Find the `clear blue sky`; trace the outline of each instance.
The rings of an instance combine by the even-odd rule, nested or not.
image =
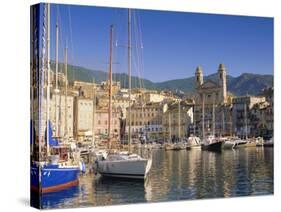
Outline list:
[[[156,82],[193,76],[197,66],[201,65],[205,75],[216,72],[219,63],[224,63],[230,75],[237,76],[245,72],[264,74],[273,74],[273,19],[269,18],[238,16],[214,15],[195,13],[188,13],[145,10],[134,10],[132,22],[133,30],[141,29],[143,49],[137,44],[133,43],[133,75],[139,75],[136,69],[136,58],[140,58],[144,65],[140,72],[140,76]],[[55,23],[58,16],[60,28],[60,61],[63,61],[62,50],[67,42],[69,50],[69,63],[87,68],[106,71],[108,67],[109,55],[109,24],[115,24],[115,40],[118,45],[114,47],[114,72],[127,72],[126,50],[127,40],[127,9],[61,5],[51,5],[51,56],[54,60],[55,44]],[[136,52],[142,52],[142,56],[137,57]],[[136,27],[135,20],[139,23],[140,27]]]

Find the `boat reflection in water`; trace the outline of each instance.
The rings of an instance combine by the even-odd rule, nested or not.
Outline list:
[[[229,151],[216,152],[202,151],[199,149],[194,149],[187,151],[175,151],[153,150],[153,162],[152,167],[146,182],[136,180],[104,178],[99,175],[89,174],[80,177],[80,182],[78,187],[72,188],[74,192],[67,194],[61,193],[53,195],[49,194],[43,197],[43,202],[44,208],[75,207],[108,205],[134,203],[197,199],[212,198],[230,197],[273,194],[273,148],[246,148]]]

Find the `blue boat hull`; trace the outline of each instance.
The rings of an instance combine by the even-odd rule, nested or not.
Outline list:
[[[69,187],[78,185],[79,181],[78,179],[80,170],[79,171],[79,167],[59,167],[56,165],[48,165],[41,168],[41,187],[39,184],[39,167],[37,166],[31,166],[31,189],[37,191],[41,193],[45,193],[58,191]]]

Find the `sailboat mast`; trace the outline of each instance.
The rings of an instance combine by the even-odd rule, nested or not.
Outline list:
[[[128,147],[129,153],[131,150],[131,11],[132,10],[128,9],[128,77],[129,95],[129,99],[128,118],[129,125],[128,132]]]
[[[67,121],[68,111],[67,106],[68,108],[67,101],[68,85],[68,79],[67,74],[68,76],[67,63],[67,46],[65,49],[65,130],[64,135],[65,133],[65,139],[68,140],[68,128],[67,130],[68,126]]]
[[[171,141],[171,137],[172,139],[171,132],[171,116],[170,111],[168,115],[169,127],[169,144]]]
[[[194,137],[196,133],[196,107],[195,109],[196,105],[196,102],[194,102],[193,118],[193,132],[194,136],[193,134]]]
[[[58,22],[57,20],[56,27],[56,52],[55,56],[56,60],[55,73],[55,89],[56,93],[55,100],[55,119],[56,123],[55,121],[56,127],[56,137],[58,137],[58,132],[59,132],[58,128],[59,128],[58,120],[59,116],[58,111],[58,44],[59,46],[58,42],[59,30],[58,26]]]
[[[92,81],[93,85],[93,119],[92,134],[92,147],[94,147],[95,137],[95,121],[96,105],[96,98],[95,87],[94,82],[95,84],[94,77]]]
[[[178,139],[180,140],[181,126],[180,119],[181,121],[180,114],[180,101],[179,99],[178,106]]]
[[[224,106],[222,109],[222,137],[225,133],[225,121],[224,118],[225,120],[224,113]]]
[[[110,54],[109,71],[109,99],[108,116],[108,147],[110,150],[111,146],[111,125],[112,107],[112,57],[113,39],[113,25],[111,25],[110,28]]]
[[[215,106],[213,102],[212,107],[212,133],[215,137],[215,126],[216,128],[215,123]]]
[[[49,110],[50,92],[50,4],[47,4],[47,98],[46,105],[47,103],[46,110],[46,127],[47,131],[46,135],[47,139],[47,156],[49,156],[49,136],[49,132],[50,130],[49,125],[49,121],[50,117]]]
[[[203,93],[202,95],[202,137],[204,140],[205,136],[205,97]]]
[[[30,57],[31,61],[30,66],[31,69],[30,74],[30,83],[31,90],[30,88],[31,102],[31,115],[30,113],[31,121],[32,133],[31,136],[31,152],[30,150],[31,156],[33,156],[34,148],[34,140],[35,142],[34,135],[35,137],[33,128],[35,127],[34,124],[34,80],[35,64],[35,45],[36,47],[34,36],[35,38],[34,34],[36,26],[35,23],[36,23],[35,8],[31,8],[30,12],[31,22],[31,29],[30,33],[31,39],[31,49],[30,53],[31,53]]]
[[[244,115],[245,129],[245,138],[248,139],[248,130],[247,127],[248,129],[247,122],[247,113],[246,102],[244,105]]]

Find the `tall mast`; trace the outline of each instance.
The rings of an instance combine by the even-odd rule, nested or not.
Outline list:
[[[39,74],[39,83],[38,102],[39,107],[38,114],[38,118],[39,124],[38,122],[39,140],[39,160],[43,159],[41,157],[42,147],[44,140],[44,128],[43,130],[44,125],[43,106],[44,101],[45,75],[45,69],[46,61],[45,63],[46,51],[46,33],[48,21],[47,20],[47,4],[44,4],[43,13],[43,18],[42,37],[42,52],[40,69]],[[42,172],[39,172],[39,181],[41,180],[40,173]],[[39,13],[39,11],[35,12]],[[47,126],[46,124],[46,128],[47,130]],[[39,40],[38,43],[39,45]],[[47,135],[46,138],[47,140]]]
[[[172,139],[171,132],[171,115],[169,110],[168,116],[169,128],[169,143],[171,143],[171,137]]]
[[[181,122],[180,111],[180,101],[179,99],[178,106],[178,138],[180,141],[180,137],[182,136],[180,136],[181,130],[181,125],[180,120]]]
[[[110,28],[110,55],[109,72],[109,99],[108,116],[108,147],[110,150],[111,146],[111,125],[112,107],[112,57],[113,39],[113,25],[111,25]]]
[[[129,99],[128,118],[129,125],[128,134],[128,150],[130,153],[131,149],[131,11],[132,10],[128,9],[128,75],[129,93]]]
[[[225,120],[224,113],[224,108],[223,106],[222,113],[222,137],[225,133],[225,121],[224,118]]]
[[[93,77],[93,83],[92,81],[93,85],[93,119],[92,134],[92,147],[94,147],[95,137],[95,121],[96,105],[96,97],[95,88],[95,84],[94,84],[95,82]]]
[[[212,133],[215,137],[215,126],[216,128],[215,123],[215,106],[213,102],[212,107]]]
[[[247,127],[248,129],[247,124],[247,111],[246,102],[244,105],[244,115],[245,129],[245,138],[248,139],[248,130]]]
[[[68,107],[67,101],[68,85],[68,78],[67,74],[68,76],[67,63],[67,46],[65,49],[65,130],[64,134],[66,135],[64,135],[66,140],[68,140],[68,126],[67,121],[68,111],[67,107]]]
[[[196,108],[196,102],[194,102],[193,115],[193,136],[195,136],[196,132],[196,111],[195,106]]]
[[[202,137],[204,140],[205,136],[205,96],[206,95],[202,94]]]
[[[49,156],[49,130],[50,132],[49,125],[49,110],[50,92],[50,4],[47,4],[47,98],[46,105],[47,103],[46,112],[46,127],[47,131],[46,135],[47,139],[47,156]]]
[[[56,93],[55,100],[55,119],[56,123],[55,121],[56,127],[56,137],[58,137],[58,132],[59,132],[58,128],[59,128],[58,120],[59,116],[58,111],[58,95],[57,97],[58,93],[58,45],[59,45],[58,41],[59,31],[58,25],[58,21],[57,19],[56,26],[56,52],[55,56],[56,60],[55,73],[55,89]]]
[[[32,6],[30,11],[31,23],[30,21],[31,27],[30,35],[31,41],[31,49],[30,54],[31,52],[30,59],[31,59],[30,64],[30,88],[31,104],[31,115],[30,113],[31,121],[32,133],[31,136],[31,152],[30,150],[31,156],[33,156],[34,142],[35,141],[34,136],[34,132],[33,128],[35,127],[34,124],[34,106],[33,108],[34,102],[34,77],[33,77],[35,70],[35,53],[34,55],[35,49],[35,43],[34,34],[36,26],[35,27],[35,22],[36,18],[35,13],[36,10],[34,6]]]

